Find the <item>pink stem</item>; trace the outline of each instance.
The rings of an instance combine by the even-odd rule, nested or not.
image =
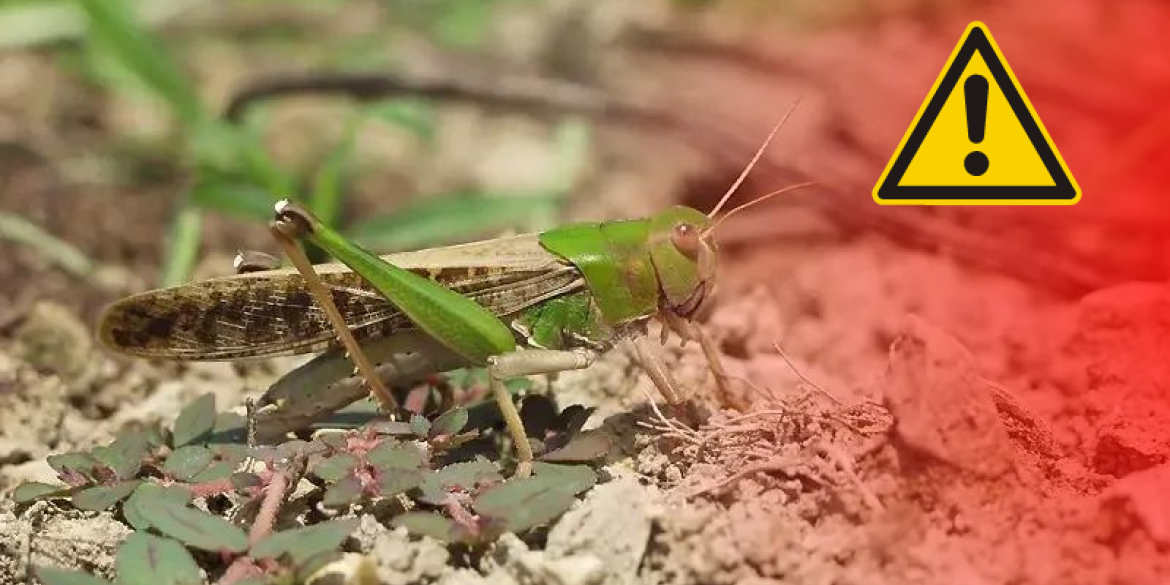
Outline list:
[[[271,533],[273,527],[290,480],[285,473],[275,473],[266,489],[263,501],[249,533],[249,543],[253,547]]]
[[[263,577],[263,570],[249,557],[243,556],[237,558],[228,568],[218,581],[216,585],[231,585],[240,581],[253,577]]]
[[[233,491],[235,487],[230,477],[214,481],[200,484],[191,484],[186,486],[194,497],[207,497]]]

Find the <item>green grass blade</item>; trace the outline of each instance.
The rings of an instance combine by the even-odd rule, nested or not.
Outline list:
[[[181,284],[188,280],[195,264],[201,241],[202,213],[192,202],[185,198],[174,218],[168,232],[166,251],[160,281],[161,286],[166,287]]]
[[[164,50],[162,44],[138,24],[132,14],[131,6],[121,0],[74,0],[87,16],[90,34],[101,41],[113,54],[122,63],[167,102],[180,120],[189,126],[196,124],[205,115],[198,96],[182,74],[180,69]]]
[[[344,175],[346,167],[352,153],[357,131],[361,123],[361,116],[351,116],[347,123],[341,140],[329,153],[326,159],[314,176],[312,189],[307,203],[311,211],[325,224],[334,227],[338,225],[342,208]]]
[[[276,198],[266,189],[249,182],[211,176],[205,173],[191,190],[191,200],[200,207],[230,216],[261,222],[265,222],[271,219],[273,206]]]
[[[95,269],[94,263],[77,248],[71,244],[54,236],[39,226],[22,217],[4,212],[0,212],[0,239],[9,240],[30,247],[46,259],[75,276],[88,277],[92,275]]]
[[[554,195],[517,196],[496,196],[485,193],[462,192],[421,201],[391,214],[376,216],[355,224],[346,233],[366,247],[382,251],[411,249],[493,235],[509,229],[540,227],[532,225],[534,218],[550,216],[559,204],[561,197]]]

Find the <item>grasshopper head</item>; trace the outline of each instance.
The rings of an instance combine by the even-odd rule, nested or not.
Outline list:
[[[660,307],[686,319],[694,318],[706,301],[713,298],[715,290],[715,275],[717,267],[717,247],[710,233],[711,219],[700,211],[684,206],[675,206],[651,217],[649,244],[651,257],[655,268],[661,292]]]

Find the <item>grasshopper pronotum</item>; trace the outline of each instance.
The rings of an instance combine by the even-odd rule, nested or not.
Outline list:
[[[361,380],[392,414],[398,406],[383,384],[406,386],[432,374],[467,366],[487,367],[494,395],[518,453],[517,475],[527,475],[533,457],[523,425],[503,382],[510,378],[584,368],[622,339],[631,339],[640,364],[669,403],[680,402],[677,386],[645,335],[648,320],[660,319],[664,333],[700,341],[718,383],[726,383],[716,350],[692,320],[714,295],[717,249],[712,236],[716,216],[783,124],[782,119],[710,215],[681,205],[642,219],[567,225],[539,233],[378,257],[350,242],[287,200],[279,203],[271,229],[296,268],[255,271],[136,294],[112,304],[103,316],[98,335],[107,348],[132,356],[178,360],[222,360],[326,352],[282,378],[263,396],[255,425],[263,438],[297,429],[366,395]],[[312,266],[293,240],[306,238],[343,263]],[[727,217],[746,206],[804,185],[798,185],[769,194],[722,216]],[[256,264],[256,257],[237,259],[237,270]],[[354,377],[347,354],[357,366],[360,377]]]

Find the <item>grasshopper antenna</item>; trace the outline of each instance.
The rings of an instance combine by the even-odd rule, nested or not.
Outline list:
[[[773,140],[778,131],[784,126],[795,110],[800,103],[799,99],[794,101],[782,118],[776,123],[762,145],[758,149],[753,157],[743,170],[737,179],[723,196],[714,208],[708,213],[708,217],[714,218],[730,198],[737,190],[741,185],[757,163]]]
[[[712,232],[727,219],[740,212],[755,205],[766,201],[777,196],[801,189],[818,185],[818,182],[805,182],[775,190],[731,210],[715,221],[712,225],[702,232],[701,238]]]

